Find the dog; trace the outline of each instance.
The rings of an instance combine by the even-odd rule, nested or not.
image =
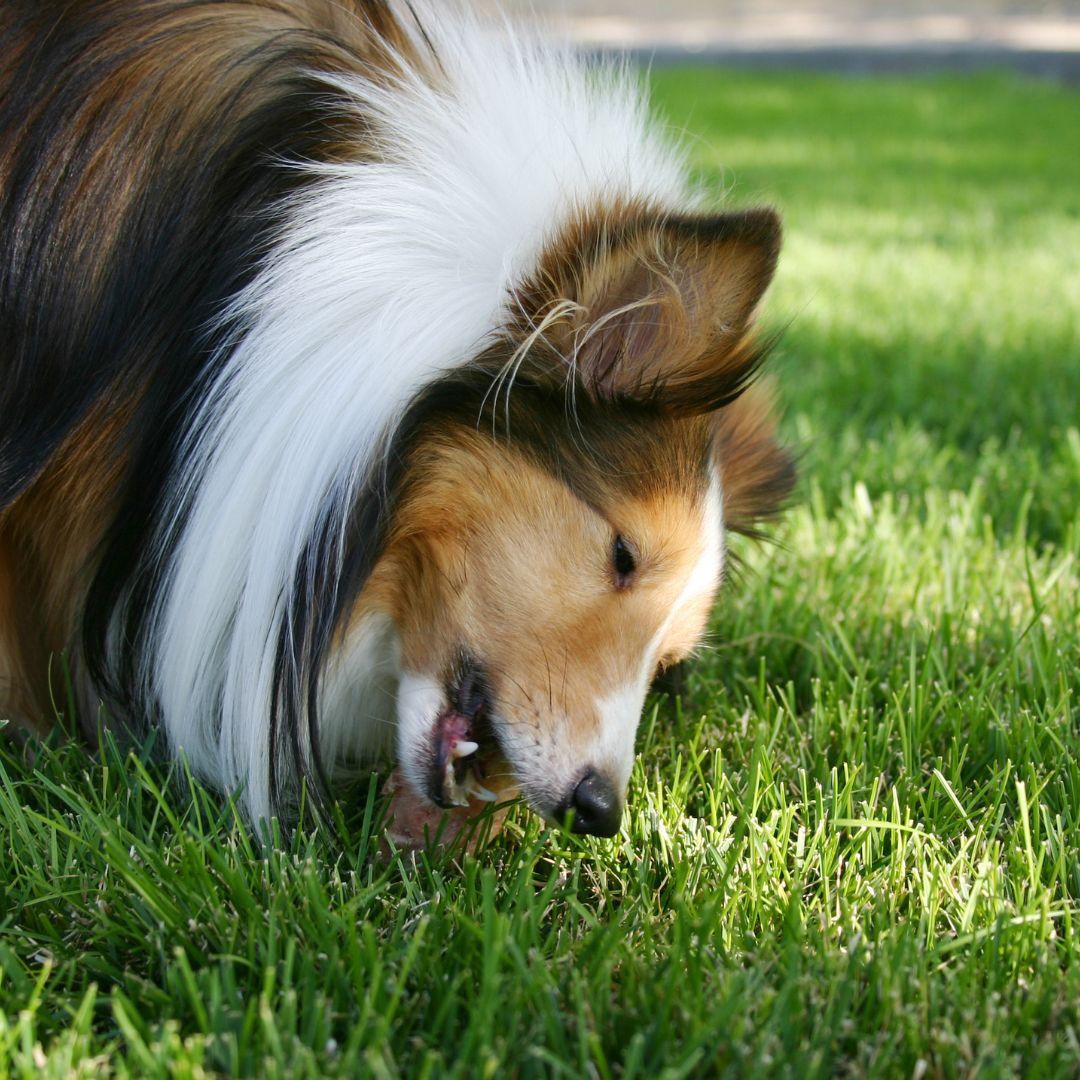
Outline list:
[[[409,813],[475,814],[489,800],[520,795],[532,809],[581,833],[612,836],[620,827],[640,714],[654,674],[690,655],[701,640],[725,570],[728,533],[756,534],[791,492],[794,460],[778,439],[771,397],[754,381],[768,348],[753,322],[778,260],[782,225],[772,208],[716,211],[693,186],[683,154],[661,132],[633,75],[451,5],[367,0],[0,0],[0,708],[31,730],[48,723],[64,657],[83,726],[155,731],[207,784],[236,796],[252,822],[295,813],[303,789],[325,803],[343,776],[381,755],[394,755],[406,837]]]

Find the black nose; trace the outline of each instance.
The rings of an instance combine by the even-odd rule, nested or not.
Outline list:
[[[590,770],[577,785],[562,808],[563,818],[572,811],[571,832],[607,837],[615,836],[618,831],[622,815],[621,801],[612,782],[597,772]]]

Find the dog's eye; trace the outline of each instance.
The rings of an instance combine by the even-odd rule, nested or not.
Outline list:
[[[635,556],[630,546],[622,536],[617,535],[613,546],[612,557],[618,585],[621,588],[628,586],[637,566]]]

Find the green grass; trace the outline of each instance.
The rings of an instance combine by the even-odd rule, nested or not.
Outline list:
[[[703,180],[741,204],[767,198],[785,210],[789,239],[768,322],[788,325],[777,362],[791,436],[805,448],[805,480],[778,550],[745,550],[749,571],[728,591],[681,705],[656,701],[645,718],[626,829],[615,842],[568,839],[522,813],[481,858],[380,862],[375,789],[362,789],[347,816],[345,853],[307,831],[271,851],[257,849],[221,803],[185,780],[108,749],[94,762],[72,747],[0,752],[0,1076],[238,1073],[257,1076],[498,1074],[595,1076],[770,1075],[1075,1075],[1080,1068],[1080,524],[1080,190],[1077,97],[1063,89],[1001,78],[867,81],[670,71],[655,78],[664,112],[692,133]]]

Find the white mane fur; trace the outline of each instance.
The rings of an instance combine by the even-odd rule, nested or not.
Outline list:
[[[243,328],[192,427],[182,490],[176,496],[177,539],[170,575],[158,608],[144,675],[147,692],[158,702],[173,751],[183,750],[196,772],[224,788],[243,786],[245,807],[255,819],[271,813],[268,738],[277,646],[305,546],[331,504],[339,538],[356,492],[416,392],[441,374],[467,362],[504,321],[510,288],[533,268],[545,244],[578,208],[632,196],[677,208],[687,201],[682,161],[652,131],[642,96],[632,77],[613,69],[588,69],[568,51],[430,4],[418,5],[422,24],[440,58],[448,82],[440,90],[412,69],[390,85],[328,77],[376,127],[379,156],[375,162],[345,165],[293,164],[317,173],[317,181],[290,208],[287,226],[265,268],[229,314]],[[363,744],[366,739],[338,693],[322,718],[327,750]]]

